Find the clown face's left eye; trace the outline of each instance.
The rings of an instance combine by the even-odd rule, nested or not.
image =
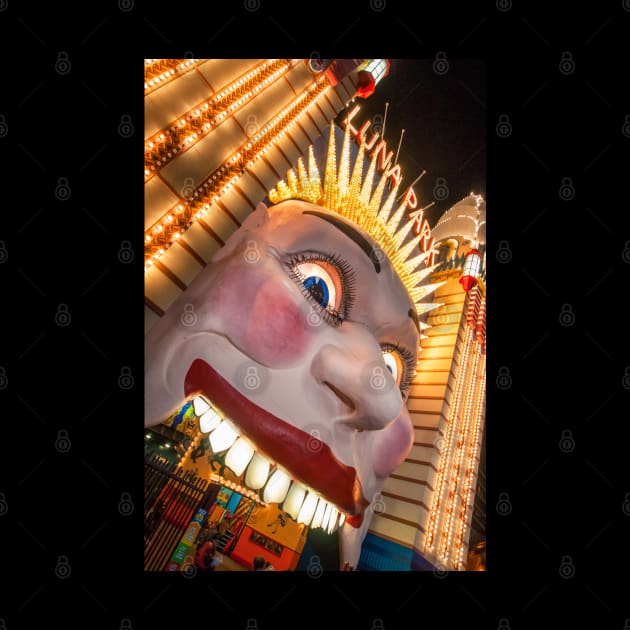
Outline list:
[[[391,373],[393,377],[398,385],[404,371],[401,361],[400,357],[396,352],[383,351],[383,358],[385,362],[387,368]]]
[[[354,274],[348,264],[336,256],[330,256],[315,252],[306,252],[293,256],[285,263],[292,278],[315,308],[317,313],[328,323],[335,326],[340,325],[348,316],[353,300]]]

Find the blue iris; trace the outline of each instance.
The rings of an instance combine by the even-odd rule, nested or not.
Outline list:
[[[310,276],[303,281],[304,287],[305,287],[316,301],[320,305],[325,308],[328,306],[329,298],[329,291],[325,281],[321,277],[315,276]]]

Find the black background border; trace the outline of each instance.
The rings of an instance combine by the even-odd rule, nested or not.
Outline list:
[[[615,477],[614,465],[626,461],[623,443],[614,432],[625,421],[630,385],[628,342],[619,295],[628,282],[630,249],[627,213],[615,194],[627,176],[630,105],[623,89],[630,71],[624,51],[630,24],[630,2],[597,3],[581,10],[567,1],[540,9],[505,0],[476,9],[444,1],[430,8],[383,0],[362,3],[348,16],[333,2],[278,10],[256,0],[234,5],[144,9],[132,0],[75,9],[55,6],[49,16],[30,3],[0,1],[0,21],[12,35],[5,54],[7,76],[0,98],[0,144],[10,171],[5,183],[0,271],[6,320],[0,356],[0,414],[12,433],[3,440],[0,522],[4,544],[16,557],[5,565],[5,576],[17,590],[2,590],[0,628],[33,628],[43,618],[56,625],[84,624],[94,629],[196,623],[234,628],[315,627],[390,628],[437,620],[445,627],[567,627],[589,614],[599,618],[598,628],[624,628],[630,615],[627,601],[615,599],[616,568],[627,566],[630,485]],[[465,574],[325,574],[316,579],[296,574],[253,575],[220,573],[210,578],[143,574],[141,544],[142,472],[136,445],[141,442],[143,338],[142,197],[142,61],[145,56],[260,57],[260,51],[294,56],[434,58],[439,50],[452,57],[488,59],[488,198],[492,205],[489,244],[488,355],[488,572]],[[513,128],[507,138],[494,132],[502,115],[507,115]],[[128,138],[118,132],[123,115],[128,115],[136,131]],[[509,262],[491,252],[504,240],[510,248]],[[130,243],[133,261],[119,257],[123,241]],[[123,367],[134,383],[129,389],[119,387]],[[118,509],[127,492],[134,510]],[[508,369],[510,386],[496,379]]]

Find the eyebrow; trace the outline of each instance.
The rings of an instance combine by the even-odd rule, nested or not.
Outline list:
[[[305,210],[302,214],[315,216],[329,223],[341,231],[360,247],[370,259],[374,266],[376,273],[380,273],[381,268],[379,258],[376,252],[367,239],[351,226],[335,217],[317,211],[309,210]]]

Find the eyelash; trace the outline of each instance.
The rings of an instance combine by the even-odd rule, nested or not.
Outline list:
[[[391,344],[383,344],[381,347],[384,352],[397,352],[403,360],[405,368],[401,380],[399,388],[403,394],[407,393],[411,385],[416,366],[414,362],[413,353],[397,343]]]
[[[355,298],[355,275],[350,265],[342,258],[336,254],[327,254],[319,252],[304,252],[291,256],[285,263],[289,275],[296,283],[304,295],[312,304],[318,308],[324,320],[331,326],[339,326],[348,318]],[[330,264],[338,273],[341,285],[341,300],[339,310],[332,310],[317,303],[310,292],[304,285],[303,279],[296,269],[298,263],[310,262],[319,260]]]

